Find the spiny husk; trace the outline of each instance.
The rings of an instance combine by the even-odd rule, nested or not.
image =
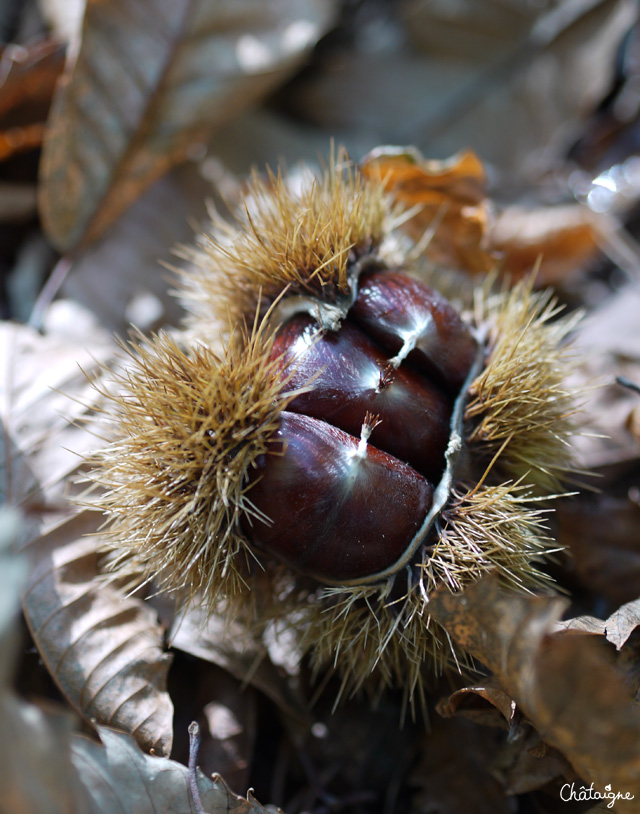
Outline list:
[[[576,319],[551,321],[558,313],[548,293],[535,293],[528,281],[507,292],[479,297],[476,309],[477,322],[489,333],[487,365],[471,386],[472,400],[467,409],[470,469],[476,473],[476,482],[457,482],[428,542],[414,566],[381,583],[321,589],[303,613],[291,618],[299,632],[302,649],[309,652],[315,670],[335,669],[342,678],[340,697],[365,688],[376,693],[387,687],[403,688],[408,703],[421,698],[432,675],[448,666],[469,667],[465,654],[456,651],[446,631],[430,622],[428,608],[430,594],[443,585],[455,593],[486,574],[496,573],[505,585],[519,591],[552,590],[552,581],[539,565],[558,548],[546,532],[544,520],[561,476],[572,470],[568,439],[574,432],[574,395],[563,385],[572,357],[564,342]],[[300,610],[300,597],[292,592],[291,604],[283,597],[271,608],[267,598],[260,611],[261,618],[281,617],[286,608]],[[507,433],[510,417],[516,431]]]
[[[569,353],[562,344],[573,322],[559,319],[550,295],[533,293],[530,282],[500,294],[480,293],[475,307],[474,326],[488,334],[486,367],[472,384],[466,414],[469,465],[413,565],[389,579],[355,587],[324,588],[261,556],[265,571],[257,570],[237,524],[242,512],[253,512],[245,476],[277,428],[278,416],[295,394],[282,395],[287,383],[274,376],[275,366],[267,361],[273,338],[268,329],[269,307],[284,294],[302,294],[326,301],[339,298],[351,283],[349,276],[359,257],[384,258],[384,244],[392,244],[398,216],[379,183],[362,179],[356,170],[332,167],[321,178],[293,193],[279,176],[253,177],[246,210],[230,225],[216,218],[216,235],[189,254],[196,266],[183,276],[183,298],[191,310],[190,335],[205,337],[229,314],[233,339],[221,359],[198,345],[185,351],[166,336],[132,348],[131,370],[119,379],[124,393],[113,398],[118,439],[103,452],[94,479],[108,489],[99,504],[107,512],[116,573],[155,578],[162,588],[180,589],[210,607],[223,592],[229,612],[254,610],[259,627],[274,617],[289,622],[316,669],[333,668],[342,676],[342,695],[366,687],[403,686],[408,702],[423,695],[425,676],[451,662],[464,665],[464,655],[454,652],[446,632],[430,623],[428,609],[430,592],[443,585],[456,592],[490,571],[497,571],[505,583],[522,591],[549,585],[536,563],[555,547],[544,531],[539,495],[557,493],[559,478],[572,469],[567,440],[573,432],[573,398],[564,385]],[[256,313],[253,331],[242,327]]]
[[[475,425],[467,438],[473,453],[485,461],[498,455],[495,475],[516,479],[523,477],[542,494],[557,492],[569,473],[575,470],[569,439],[575,433],[576,393],[567,387],[567,375],[572,366],[572,350],[566,339],[580,318],[580,314],[565,318],[558,318],[561,309],[549,291],[537,293],[532,290],[533,277],[500,294],[489,294],[485,288],[478,291],[475,317],[477,324],[488,326],[489,356],[483,372],[472,385],[466,418]]]
[[[180,295],[187,309],[193,316],[191,324],[201,330],[230,311],[232,319],[240,320],[255,312],[258,300],[266,310],[285,289],[288,294],[308,296],[332,303],[349,292],[348,269],[360,255],[374,253],[388,228],[389,214],[399,210],[391,204],[381,185],[366,182],[345,156],[338,156],[337,162],[332,159],[328,170],[319,178],[308,179],[297,192],[280,175],[268,171],[266,177],[253,173],[243,209],[235,209],[231,223],[212,211],[212,235],[203,236],[196,248],[185,253],[194,266],[182,278]]]
[[[128,364],[105,393],[115,425],[114,440],[98,454],[91,477],[101,490],[93,503],[108,516],[106,546],[110,551],[110,569],[133,588],[151,577],[161,590],[179,590],[188,601],[196,596],[211,608],[220,594],[231,595],[246,589],[242,575],[243,561],[253,557],[237,527],[241,513],[258,516],[246,493],[246,476],[278,427],[278,416],[296,393],[283,394],[287,380],[275,375],[275,363],[268,360],[275,335],[257,320],[250,331],[243,331],[242,341],[230,342],[222,359],[200,344],[184,348],[166,333],[145,342],[140,338],[124,348],[129,357]]]
[[[381,584],[344,589],[326,588],[298,622],[300,630],[300,648],[310,654],[312,668],[315,675],[332,668],[342,679],[335,703],[365,688],[375,701],[387,689],[399,689],[403,692],[405,705],[413,709],[416,700],[424,708],[427,679],[455,661],[460,669],[470,665],[464,653],[457,651],[445,631],[430,620],[424,595],[419,584],[407,586],[405,592],[394,598],[394,584],[391,579]],[[403,580],[402,574],[395,579]]]
[[[422,558],[413,569],[401,572],[392,579],[376,585],[324,589],[299,621],[301,648],[310,652],[315,672],[332,667],[343,677],[339,696],[355,693],[367,684],[377,690],[395,687],[405,691],[407,702],[423,701],[426,687],[432,676],[448,667],[469,668],[470,664],[465,654],[455,648],[446,631],[429,619],[429,595],[444,585],[453,592],[461,591],[470,583],[489,573],[496,573],[505,585],[520,591],[551,590],[553,581],[537,566],[551,553],[558,550],[545,532],[544,521],[545,510],[524,484],[509,483],[498,486],[454,490],[449,504],[440,519],[433,544],[422,551]]]
[[[437,539],[422,566],[423,573],[422,580],[427,593],[445,583],[453,592],[462,590],[471,582],[490,572],[496,572],[505,586],[519,590],[550,589],[553,581],[537,567],[550,554],[557,550],[552,539],[545,532],[544,516],[550,511],[547,505],[540,506],[542,499],[535,496],[531,487],[522,483],[508,482],[500,485],[464,488],[460,484],[453,490],[448,504],[441,517]]]

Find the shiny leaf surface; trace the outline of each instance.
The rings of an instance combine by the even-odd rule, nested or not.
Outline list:
[[[311,0],[298,3],[282,0],[209,3],[204,0],[146,0],[132,4],[124,0],[88,0],[77,59],[69,63],[56,95],[42,162],[41,210],[46,230],[58,247],[65,250],[94,241],[138,196],[142,190],[171,167],[200,149],[215,128],[230,120],[285,79],[328,26],[334,5]]]

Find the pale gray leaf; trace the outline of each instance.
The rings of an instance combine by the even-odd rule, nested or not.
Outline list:
[[[138,814],[195,814],[196,809],[190,794],[187,768],[177,762],[143,754],[135,743],[129,736],[104,727],[98,727],[103,746],[82,737],[75,738],[72,747],[72,760],[78,774],[78,785],[76,809],[84,814],[111,814],[115,812],[134,812]],[[244,799],[232,793],[221,778],[210,779],[198,772],[198,785],[206,814],[266,814],[266,810],[251,797]]]
[[[621,649],[637,626],[640,625],[640,598],[622,606],[609,617],[605,623],[607,640],[614,644],[619,651]]]
[[[173,276],[161,263],[176,262],[171,252],[177,244],[193,242],[193,223],[204,216],[206,199],[211,196],[211,184],[203,179],[194,163],[190,162],[171,171],[147,190],[123,217],[119,218],[105,236],[75,258],[61,292],[89,308],[110,332],[126,335],[130,322],[143,331],[155,330],[160,324],[177,321],[182,314],[176,299],[169,294]],[[151,303],[151,316],[146,318],[137,305],[141,302]]]
[[[605,632],[605,625],[604,621],[592,616],[586,615],[565,620],[561,620],[555,623],[555,629],[559,631],[579,631],[585,633],[591,633],[597,635],[603,635]]]
[[[113,351],[113,344],[102,336],[91,337],[83,344],[55,336],[42,336],[28,326],[6,323],[0,323],[0,415],[5,427],[0,484],[0,495],[7,503],[27,509],[31,529],[37,526],[45,506],[57,509],[66,489],[64,481],[81,464],[81,454],[96,446],[96,440],[87,431],[72,424],[88,412],[88,405],[96,399],[87,377],[95,373],[100,363],[107,360]]]
[[[556,629],[569,631],[573,630],[605,636],[608,641],[615,645],[616,649],[620,650],[633,632],[640,624],[640,598],[623,605],[605,620],[590,616],[582,616],[557,622]]]

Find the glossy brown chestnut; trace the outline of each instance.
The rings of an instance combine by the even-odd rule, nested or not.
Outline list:
[[[400,353],[406,340],[416,345],[407,355],[408,361],[442,383],[452,392],[459,391],[468,374],[476,355],[476,344],[467,327],[455,310],[442,295],[401,272],[373,271],[361,274],[357,298],[349,314],[380,346],[393,355]]]
[[[418,472],[390,455],[318,419],[285,411],[281,415],[280,427],[271,442],[271,452],[260,457],[250,476],[248,496],[257,510],[270,519],[268,524],[256,517],[243,517],[243,532],[255,546],[272,554],[298,571],[331,582],[348,581],[382,573],[400,559],[422,524],[432,504],[432,487]]]
[[[372,431],[371,444],[405,462],[434,482],[440,479],[444,464],[444,455],[448,441],[452,403],[439,387],[409,367],[391,368],[385,355],[364,333],[348,320],[344,321],[339,331],[319,334],[315,323],[308,315],[295,315],[280,330],[273,347],[273,357],[280,359],[284,375],[291,376],[287,389],[298,389],[311,380],[310,390],[298,396],[289,404],[288,409],[324,420],[356,437],[360,434],[366,412],[378,416],[381,423]]]

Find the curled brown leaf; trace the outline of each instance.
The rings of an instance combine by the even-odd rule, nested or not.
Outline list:
[[[361,167],[364,176],[380,179],[394,198],[408,209],[415,207],[416,211],[404,228],[419,241],[426,233],[430,239],[425,245],[425,252],[429,258],[439,263],[472,272],[486,272],[495,264],[486,239],[490,216],[489,207],[485,194],[486,175],[482,163],[473,151],[465,151],[445,161],[425,160],[415,148],[380,147],[364,158]]]
[[[7,45],[0,50],[0,161],[4,161],[17,153],[39,147],[42,141],[45,123],[56,83],[64,64],[65,48],[54,39],[39,39],[27,46]]]
[[[635,703],[621,673],[616,668],[606,648],[591,635],[553,633],[554,626],[566,603],[556,598],[518,595],[501,588],[497,580],[491,578],[475,584],[458,596],[441,590],[431,599],[430,608],[432,618],[447,628],[456,642],[489,668],[544,740],[566,757],[580,776],[602,788],[607,784],[625,793],[640,797],[640,755],[637,746],[640,735],[640,710]]]

